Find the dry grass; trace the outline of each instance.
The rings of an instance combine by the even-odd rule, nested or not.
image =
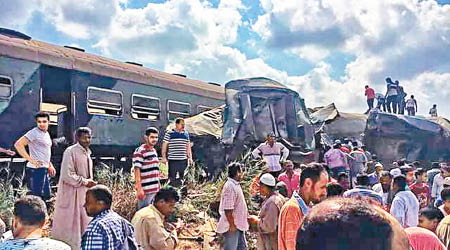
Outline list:
[[[221,237],[215,233],[219,216],[218,209],[222,188],[227,180],[228,171],[224,170],[215,181],[205,181],[203,168],[199,163],[187,170],[185,177],[185,184],[188,191],[186,196],[183,196],[177,208],[176,216],[182,220],[184,225],[180,233],[180,237],[203,237],[204,242],[198,242],[191,240],[180,240],[177,249],[219,249],[220,245]],[[136,212],[137,206],[137,200],[134,188],[134,181],[130,174],[119,170],[114,170],[112,167],[102,163],[95,171],[95,179],[101,184],[108,186],[113,193],[113,210],[125,218],[130,221]],[[251,199],[250,192],[250,186],[253,177],[261,172],[261,166],[260,162],[252,160],[249,151],[238,161],[244,164],[244,179],[240,182],[249,208],[249,213],[255,214],[259,209],[259,205]],[[11,185],[8,183],[0,183],[0,217],[9,219],[12,215],[12,211],[15,198]],[[255,235],[249,234],[249,249],[255,249]],[[51,220],[52,214],[49,214]],[[52,213],[52,209],[48,211]]]
[[[131,177],[129,173],[126,173],[121,170],[115,170],[111,167],[103,163],[102,166],[96,170],[96,176],[98,183],[108,186],[111,190],[113,194],[113,202],[112,207],[114,211],[126,219],[130,221],[134,215],[136,211],[137,207],[137,199],[134,186],[134,182]]]
[[[202,166],[197,164],[197,165],[188,169],[185,175],[185,185],[188,191],[186,197],[183,197],[177,210],[177,217],[182,218],[186,224],[181,233],[184,236],[201,236],[205,239],[205,243],[201,244],[188,240],[181,240],[178,249],[220,249],[221,236],[215,234],[217,223],[219,217],[218,210],[222,188],[227,180],[228,173],[226,169],[219,175],[215,181],[204,181]],[[244,193],[250,214],[257,214],[259,210],[259,204],[251,199],[250,191],[250,187],[253,177],[260,174],[262,166],[261,162],[253,160],[251,156],[251,152],[247,152],[237,161],[244,165],[243,179],[240,183]],[[249,232],[248,237],[249,249],[256,249],[256,235]]]

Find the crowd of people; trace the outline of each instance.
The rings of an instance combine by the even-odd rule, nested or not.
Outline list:
[[[252,196],[262,198],[259,215],[249,215],[240,184],[243,166],[237,162],[227,167],[229,176],[221,195],[219,212],[221,216],[219,221],[218,232],[223,234],[225,239],[225,249],[246,249],[246,232],[251,231],[258,233],[258,249],[363,249],[403,249],[425,250],[434,249],[447,249],[450,245],[450,199],[450,167],[447,162],[435,162],[428,171],[418,162],[408,162],[403,159],[394,162],[389,166],[383,166],[375,157],[354,142],[350,145],[336,141],[333,147],[325,155],[325,162],[296,166],[289,160],[284,161],[281,173],[270,167],[264,173],[254,178]],[[255,157],[262,156],[266,163],[273,163],[289,154],[288,150],[280,146],[277,151],[261,150],[262,146],[275,148],[276,142],[272,134],[269,134],[266,142],[252,152]],[[254,186],[258,187],[258,192],[254,192]]]
[[[111,210],[112,200],[112,193],[106,186],[100,185],[94,180],[94,168],[90,150],[91,130],[86,127],[79,127],[74,134],[76,143],[65,150],[62,158],[51,228],[51,239],[41,238],[46,221],[47,212],[46,203],[50,203],[51,193],[49,178],[56,176],[56,170],[51,161],[51,149],[52,141],[48,132],[50,117],[45,113],[39,113],[35,115],[36,126],[15,142],[16,152],[26,160],[24,183],[28,191],[28,196],[16,202],[10,234],[3,234],[0,249],[133,249],[139,245],[144,249],[173,249],[177,243],[177,238],[174,232],[175,227],[164,219],[174,213],[174,207],[179,198],[177,191],[173,187],[161,189],[160,179],[159,158],[154,147],[158,143],[159,131],[153,127],[147,128],[143,135],[145,142],[136,149],[133,155],[133,164],[138,210],[130,223]],[[189,135],[184,129],[184,119],[176,118],[174,129],[165,133],[162,146],[162,163],[169,163],[169,179],[172,186],[178,187],[182,185],[184,173],[187,166],[192,163],[192,153]],[[3,150],[9,155],[14,155],[15,151]],[[0,220],[0,229],[5,228],[4,222]]]
[[[450,246],[450,169],[448,162],[435,162],[429,171],[418,162],[408,162],[404,159],[393,162],[391,166],[385,166],[358,143],[341,143],[338,139],[324,155],[325,162],[296,165],[288,159],[289,149],[277,142],[274,133],[268,133],[267,140],[252,152],[253,158],[262,160],[264,166],[261,174],[254,178],[252,197],[260,204],[259,214],[249,214],[247,202],[240,182],[246,166],[240,163],[232,163],[226,167],[228,178],[221,191],[217,232],[224,237],[224,249],[247,249],[247,232],[251,231],[257,233],[257,249],[361,249],[361,245],[366,249],[445,249]],[[43,237],[47,218],[46,201],[51,197],[47,179],[57,173],[50,160],[48,125],[50,116],[40,113],[35,116],[37,126],[20,138],[15,145],[18,153],[28,161],[26,183],[31,193],[15,202],[10,234],[5,234],[0,244],[0,249],[175,249],[178,243],[178,227],[168,220],[180,199],[178,191],[170,186],[162,188],[160,182],[159,158],[155,149],[159,136],[158,130],[150,126],[144,133],[145,142],[134,151],[133,162],[138,209],[131,221],[126,220],[112,210],[113,194],[109,188],[94,181],[93,176],[94,169],[90,149],[91,130],[83,126],[75,131],[76,143],[65,150],[62,160],[50,239]],[[184,129],[184,119],[175,120],[175,129],[165,134],[162,149],[162,162],[169,162],[169,172],[170,184],[179,185],[183,182],[184,169],[193,161],[188,134]]]
[[[385,112],[404,115],[406,110],[409,116],[415,116],[418,111],[417,101],[414,96],[415,95],[410,95],[410,98],[406,100],[407,94],[404,90],[403,86],[400,85],[398,80],[394,81],[389,77],[385,79],[387,85],[386,86],[387,89],[385,94],[379,93],[375,93],[374,89],[367,85],[365,87],[365,95],[367,98],[368,110],[364,113],[367,114],[374,108],[374,103],[375,99],[377,100],[377,104],[375,107],[375,109],[379,111],[383,110]],[[437,106],[435,103],[428,113],[433,117],[437,117]]]

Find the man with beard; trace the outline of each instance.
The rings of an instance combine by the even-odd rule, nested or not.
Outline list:
[[[278,249],[277,242],[277,238],[278,218],[282,207],[285,201],[286,201],[284,197],[274,190],[276,186],[276,181],[274,177],[269,173],[265,173],[260,177],[259,193],[264,199],[258,216],[251,215],[249,218],[249,224],[256,228],[258,232],[257,249],[266,250],[274,250]]]
[[[138,202],[138,210],[152,203],[156,195],[160,188],[159,177],[160,176],[159,163],[157,153],[154,147],[158,141],[158,130],[154,127],[150,127],[146,129],[144,137],[145,137],[145,144],[143,144],[136,149],[133,155],[133,161],[135,180],[135,186],[137,194]]]
[[[384,169],[382,164],[380,163],[376,163],[375,166],[375,171],[373,173],[369,174],[370,185],[372,185],[372,186],[378,183],[379,183],[380,176]]]
[[[395,195],[390,209],[390,213],[401,223],[404,228],[411,227],[416,227],[418,224],[419,202],[414,194],[409,190],[407,190],[407,181],[405,175],[401,175],[394,178],[392,186],[392,190]]]
[[[326,197],[327,193],[328,173],[322,165],[317,163],[311,163],[303,170],[300,177],[299,192],[294,192],[291,199],[284,204],[280,212],[278,224],[278,250],[291,250],[295,248],[297,233],[304,217],[307,213],[311,203],[318,203]]]
[[[61,167],[61,172],[56,199],[55,211],[52,230],[52,237],[65,242],[70,245],[73,249],[78,249],[80,245],[80,240],[82,235],[88,226],[91,220],[83,207],[85,201],[86,191],[97,183],[93,179],[93,163],[90,157],[91,153],[90,147],[91,131],[88,127],[79,127],[75,133],[77,141],[75,145],[69,147],[64,151]]]
[[[391,174],[387,171],[382,171],[380,177],[380,182],[372,187],[372,191],[373,190],[378,193],[382,196],[383,204],[385,208],[385,209],[390,207],[389,206],[392,200],[392,195],[391,188],[392,178]]]

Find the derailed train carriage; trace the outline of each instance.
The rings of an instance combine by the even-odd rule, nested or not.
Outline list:
[[[309,115],[303,100],[298,93],[271,79],[261,77],[235,80],[225,83],[226,105],[221,106],[189,118],[185,120],[186,128],[194,142],[193,154],[202,160],[203,166],[211,179],[229,162],[237,159],[240,155],[255,147],[260,143],[264,142],[268,133],[273,132],[290,151],[290,159],[296,161],[304,161],[306,157],[310,157],[315,146],[314,135],[314,129],[310,122]],[[167,129],[173,128],[173,123]]]
[[[112,160],[126,168],[130,167],[130,157],[135,147],[141,143],[143,131],[149,126],[156,126],[162,133],[165,127],[176,117],[188,117],[220,105],[224,104],[224,88],[218,84],[189,79],[182,75],[174,75],[145,68],[136,63],[122,62],[87,53],[78,48],[58,46],[35,40],[23,34],[10,30],[0,29],[0,132],[0,147],[12,148],[15,141],[28,130],[35,126],[33,115],[39,111],[51,113],[50,133],[52,138],[61,143],[62,147],[53,147],[53,157],[61,157],[64,146],[74,142],[73,132],[77,127],[84,126],[90,127],[93,131],[91,146],[95,159]],[[12,161],[12,159],[0,156],[0,161]],[[61,160],[53,158],[56,163]]]
[[[410,161],[420,160],[425,161],[450,161],[450,123],[447,119],[440,117],[431,117],[427,118],[423,117],[398,115],[374,111],[370,113],[367,122],[364,139],[365,143],[369,149],[379,155],[382,160],[387,163],[404,158]]]
[[[369,151],[377,155],[380,162],[383,162],[387,168],[395,160],[405,158],[409,161],[413,161],[417,160],[425,162],[444,160],[450,160],[450,122],[446,119],[442,117],[429,117],[398,115],[373,110],[369,115],[354,113],[339,112],[333,103],[324,107],[321,107],[311,110],[311,121],[315,125],[320,137],[321,146],[317,158],[323,159],[323,155],[336,139],[342,140],[347,139],[364,143]]]
[[[268,133],[273,132],[280,142],[290,149],[290,159],[298,161],[303,159],[305,155],[310,155],[315,146],[314,133],[314,128],[311,123],[308,111],[303,100],[297,92],[276,81],[266,78],[260,77],[254,78],[234,80],[229,82],[225,85],[226,93],[226,107],[224,117],[224,127],[222,137],[222,141],[225,146],[226,154],[228,161],[234,159],[245,150],[256,147],[260,143],[265,141]]]

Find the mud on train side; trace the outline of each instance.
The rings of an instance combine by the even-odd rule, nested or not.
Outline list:
[[[73,132],[77,127],[84,126],[90,127],[93,131],[91,146],[95,159],[121,160],[124,167],[130,167],[130,158],[135,147],[142,143],[142,134],[147,126],[156,126],[161,132],[175,117],[188,117],[225,103],[224,87],[217,84],[190,79],[182,75],[166,73],[146,68],[137,63],[121,62],[85,52],[79,48],[59,46],[35,40],[21,33],[0,28],[0,147],[12,148],[15,141],[27,131],[35,126],[34,114],[40,111],[51,113],[50,134],[55,143],[52,152],[54,162],[59,162],[65,146],[73,143]],[[0,161],[14,161],[6,156],[2,155]]]

